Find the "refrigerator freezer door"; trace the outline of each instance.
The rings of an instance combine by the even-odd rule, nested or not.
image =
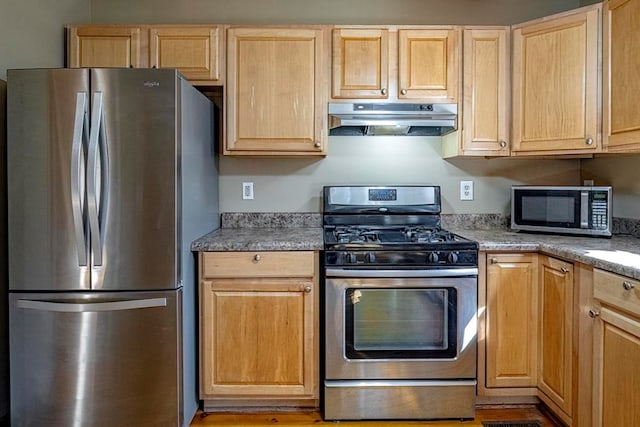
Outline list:
[[[181,290],[160,292],[35,294],[21,293],[10,294],[11,417],[13,426],[122,426],[126,425],[147,426],[181,426],[183,422],[181,378]]]
[[[40,70],[8,70],[8,143],[7,147],[8,169],[8,187],[9,285],[11,290],[83,290],[91,288],[87,256],[88,244],[85,208],[84,163],[88,119],[84,111],[89,99],[89,70],[78,69]]]
[[[92,277],[92,290],[145,290],[174,289],[179,286],[178,262],[179,251],[177,219],[180,205],[179,198],[177,128],[178,110],[177,89],[177,73],[173,70],[131,69],[92,69],[91,73],[92,119],[87,168],[88,215],[91,221],[93,258]]]

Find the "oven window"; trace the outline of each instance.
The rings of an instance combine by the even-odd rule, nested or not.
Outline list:
[[[346,298],[346,356],[351,359],[392,358],[454,358],[457,350],[456,319],[456,288],[402,289],[359,289],[347,289]]]

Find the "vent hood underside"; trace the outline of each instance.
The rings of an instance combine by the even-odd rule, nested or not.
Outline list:
[[[329,119],[330,135],[367,135],[371,136],[378,135],[411,136],[415,135],[440,136],[457,129],[457,104],[443,104],[357,103],[329,103]]]

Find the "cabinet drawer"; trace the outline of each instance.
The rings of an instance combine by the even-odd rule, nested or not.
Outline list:
[[[299,251],[257,252],[204,252],[202,256],[202,277],[207,278],[278,277],[314,277],[314,264],[315,260],[314,253],[309,251]]]
[[[640,281],[616,274],[600,270],[594,269],[594,298],[640,317]]]

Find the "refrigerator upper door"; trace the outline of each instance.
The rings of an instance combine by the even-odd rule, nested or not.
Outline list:
[[[11,290],[84,290],[90,288],[90,276],[84,176],[88,125],[89,70],[77,69],[8,70],[8,193],[9,285]]]
[[[92,69],[91,74],[91,130],[88,148],[87,175],[88,214],[91,232],[92,262],[92,290],[134,290],[174,289],[179,286],[177,261],[179,253],[177,218],[179,203],[177,159],[177,120],[178,116],[177,73],[173,70],[133,69]]]
[[[13,426],[181,426],[183,422],[181,378],[182,356],[180,319],[182,307],[181,290],[158,292],[130,292],[10,293],[9,309],[12,327],[10,331],[11,387],[11,414]]]

